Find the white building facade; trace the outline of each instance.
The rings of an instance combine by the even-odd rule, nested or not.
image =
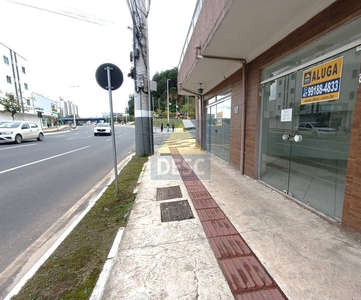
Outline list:
[[[32,110],[33,114],[35,114],[42,117],[43,126],[55,126],[58,124],[55,124],[58,117],[58,105],[57,101],[52,100],[45,97],[36,93],[32,93],[32,106],[33,104]]]
[[[1,57],[0,66],[0,96],[2,97],[6,95],[6,93],[12,93],[19,101],[22,107],[22,113],[26,112],[30,108],[28,104],[31,102],[31,93],[30,89],[29,78],[27,74],[27,60],[22,56],[17,53],[5,45],[0,42],[0,53]]]
[[[53,100],[40,94],[31,91],[31,85],[29,84],[30,78],[27,73],[27,60],[16,52],[0,42],[0,53],[1,57],[0,66],[0,97],[6,97],[6,94],[13,94],[18,101],[22,110],[14,115],[14,119],[19,120],[24,120],[33,121],[44,126],[56,126],[56,119],[60,116],[65,117],[71,115],[79,116],[78,110],[78,106],[70,101],[67,101],[61,98],[59,101]],[[0,104],[0,122],[5,121],[12,120],[11,114],[7,112],[3,112],[3,108]]]

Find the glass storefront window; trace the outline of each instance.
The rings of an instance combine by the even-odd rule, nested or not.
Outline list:
[[[272,65],[264,69],[262,73],[262,81],[269,79],[303,64],[318,58],[323,55],[350,43],[361,39],[361,34],[360,30],[361,26],[361,17],[352,21],[340,28],[330,33],[318,40],[286,57],[278,61]]]
[[[231,107],[231,95],[229,91],[227,91],[220,94],[208,101],[207,111],[206,134],[207,132],[206,141],[206,150],[215,155],[221,158],[226,161],[229,161],[230,135]]]
[[[260,166],[259,174],[261,179],[267,183],[337,220],[341,219],[342,213],[351,126],[358,82],[358,77],[361,61],[361,52],[353,48],[334,57],[319,62],[315,65],[284,76],[264,84],[262,88],[262,122]],[[342,68],[339,82],[337,78],[327,82],[321,82],[312,88],[304,89],[308,74],[315,74],[313,79],[316,79],[317,72],[327,71],[325,66],[335,64],[340,61]],[[336,83],[341,85],[337,92],[325,95],[324,89],[337,89],[331,85]],[[302,142],[296,142],[291,139],[294,135],[302,136]],[[283,133],[291,136],[290,140],[282,140]]]

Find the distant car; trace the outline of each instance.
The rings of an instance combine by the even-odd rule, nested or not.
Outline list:
[[[337,130],[319,122],[302,122],[295,127],[294,133],[306,136],[318,137],[323,136],[331,136],[336,134]]]
[[[94,129],[94,136],[103,135],[112,135],[112,133],[110,123],[98,123]]]
[[[23,121],[7,121],[3,122],[0,122],[0,142],[14,142],[20,144],[24,140],[36,139],[39,141],[43,141],[44,137],[43,133],[42,128],[33,122]]]

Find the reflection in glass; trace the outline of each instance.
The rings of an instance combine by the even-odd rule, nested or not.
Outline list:
[[[361,54],[353,49],[338,55],[343,57],[343,66],[340,95],[340,99],[301,105],[302,70],[267,83],[263,85],[262,111],[263,115],[262,122],[261,149],[260,168],[259,172],[262,180],[280,190],[290,194],[297,199],[335,219],[340,220],[342,216],[342,212],[348,154],[350,139],[350,132],[358,82],[358,78],[354,75],[360,67]],[[285,133],[302,135],[303,139],[299,143],[289,140],[284,141],[281,136]],[[282,122],[281,117],[282,110],[292,108],[292,122]],[[325,63],[322,60],[319,64]]]

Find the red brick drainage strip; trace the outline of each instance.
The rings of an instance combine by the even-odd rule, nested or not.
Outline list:
[[[219,264],[235,298],[236,299],[287,299],[287,298],[254,254],[212,197],[176,148],[170,148],[171,153],[199,217],[207,237],[214,252]]]

